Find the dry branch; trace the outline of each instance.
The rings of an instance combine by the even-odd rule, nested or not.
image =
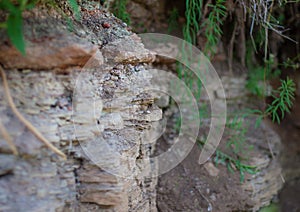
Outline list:
[[[1,65],[0,66],[0,71],[3,82],[4,89],[6,98],[7,98],[8,103],[13,112],[16,116],[29,130],[31,132],[42,142],[49,148],[54,152],[60,156],[64,159],[66,159],[66,155],[49,142],[36,128],[19,112],[14,103],[11,95],[10,92],[7,80],[6,74]],[[9,139],[9,138],[5,140],[9,143],[13,141]],[[10,144],[11,148],[14,148],[11,146]],[[4,133],[6,131],[5,129]]]

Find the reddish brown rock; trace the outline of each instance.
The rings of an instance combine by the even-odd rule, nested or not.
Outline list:
[[[26,56],[23,56],[17,49],[10,45],[6,44],[0,45],[0,63],[4,65],[5,68],[10,69],[16,68],[17,69],[43,69],[64,68],[72,66],[82,66],[93,56],[97,49],[97,46],[90,44],[92,43],[85,42],[78,38],[74,35],[66,35],[66,34],[41,43],[27,42],[26,51]]]

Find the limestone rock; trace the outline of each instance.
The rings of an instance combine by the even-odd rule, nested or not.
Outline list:
[[[0,176],[8,174],[13,172],[13,171],[15,164],[15,160],[16,160],[15,156],[11,155],[5,155],[1,154],[0,157]]]
[[[143,47],[143,44],[137,42],[133,36],[129,36],[115,41],[105,46],[102,50],[103,54],[108,60],[108,61],[112,61],[116,63],[132,64],[141,63],[146,63],[153,62],[155,57],[154,56],[151,52]]]
[[[59,13],[46,10],[42,6],[24,15],[24,31],[27,42],[27,56],[20,55],[12,46],[7,44],[7,37],[1,33],[0,44],[0,62],[4,67],[8,77],[8,83],[16,106],[25,117],[53,144],[67,154],[68,159],[63,161],[41,143],[12,113],[4,97],[2,81],[0,83],[0,112],[1,120],[11,135],[22,157],[15,161],[13,156],[3,155],[10,151],[4,140],[0,138],[0,157],[5,157],[0,163],[0,211],[156,211],[155,196],[156,177],[150,178],[144,181],[139,175],[142,169],[148,173],[157,172],[148,165],[151,150],[155,148],[155,143],[149,143],[141,134],[161,118],[162,114],[160,109],[152,105],[156,96],[148,92],[152,75],[143,64],[153,61],[154,55],[144,48],[139,38],[128,31],[123,23],[112,15],[96,9],[91,11],[82,8],[82,24],[74,24],[74,32],[69,32],[64,21],[56,19]],[[82,81],[82,67],[97,50],[105,57],[96,57],[96,64],[92,63],[91,78]],[[57,3],[61,6],[68,2],[64,0]],[[103,23],[108,23],[111,27],[103,27]],[[83,84],[75,84],[80,79]]]

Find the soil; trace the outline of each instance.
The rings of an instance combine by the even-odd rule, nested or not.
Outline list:
[[[243,209],[243,202],[247,201],[248,196],[241,189],[239,185],[239,175],[236,171],[234,174],[229,173],[225,166],[218,166],[219,172],[217,177],[210,176],[203,166],[201,166],[197,163],[200,152],[200,149],[196,144],[186,159],[170,172],[160,176],[157,187],[157,203],[158,211],[164,212],[173,211],[232,211],[231,208],[238,208],[241,212]],[[162,141],[160,143],[163,147],[165,142]]]

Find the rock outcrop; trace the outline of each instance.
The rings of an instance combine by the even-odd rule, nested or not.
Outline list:
[[[150,167],[141,162],[147,163],[155,145],[148,142],[143,132],[150,129],[154,123],[160,119],[162,114],[160,109],[152,105],[155,97],[146,91],[152,75],[143,64],[153,61],[154,55],[144,48],[138,37],[127,30],[125,25],[110,14],[96,9],[88,10],[82,5],[82,20],[73,22],[72,31],[68,31],[68,25],[59,12],[42,5],[24,13],[24,33],[26,40],[26,56],[22,56],[9,42],[5,32],[1,30],[0,49],[0,61],[7,74],[11,94],[18,109],[48,140],[67,155],[67,161],[63,160],[48,149],[15,117],[7,103],[2,82],[0,84],[0,113],[1,121],[12,137],[21,156],[11,156],[10,150],[4,139],[0,136],[0,211],[156,211],[156,177],[143,178],[139,176],[140,170],[151,172]]]

